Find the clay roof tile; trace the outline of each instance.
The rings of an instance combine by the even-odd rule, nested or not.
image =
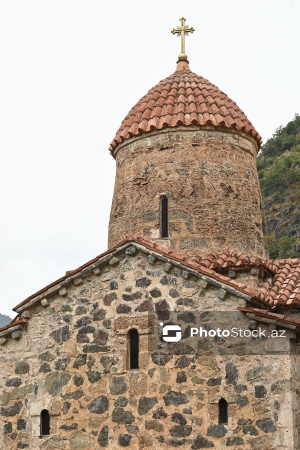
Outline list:
[[[256,139],[259,147],[261,144],[261,138],[251,124],[245,115],[230,98],[207,80],[189,70],[182,70],[180,68],[176,72],[160,82],[149,91],[130,111],[122,123],[115,137],[112,141],[110,147],[111,153],[113,154],[117,146],[127,138],[167,127],[172,128],[183,125],[189,126],[191,125],[210,126],[226,128],[235,128],[238,130],[246,132]],[[166,113],[164,106],[167,105],[167,111],[173,117],[165,119],[161,119]],[[155,116],[158,119],[152,120]],[[191,113],[197,113],[192,116]],[[134,123],[138,124],[133,126]]]

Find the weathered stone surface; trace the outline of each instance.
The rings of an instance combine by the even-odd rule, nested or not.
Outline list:
[[[89,317],[88,316],[84,316],[82,317],[76,321],[75,326],[75,328],[78,328],[85,327],[91,323],[91,321]]]
[[[4,425],[4,434],[7,434],[12,433],[12,422],[6,422]]]
[[[247,396],[245,395],[239,395],[237,400],[238,404],[240,407],[241,408],[242,408],[248,404],[249,404],[249,401]]]
[[[138,299],[140,299],[142,297],[142,293],[140,292],[136,292],[132,294],[123,294],[122,297],[124,301],[132,301]]]
[[[110,290],[118,290],[118,281],[116,280],[112,280],[111,282],[110,280],[109,287],[110,285]]]
[[[118,444],[122,447],[128,447],[130,444],[132,437],[128,434],[120,434],[118,438]]]
[[[38,356],[41,361],[45,361],[48,362],[52,361],[55,357],[52,353],[48,351],[43,353]]]
[[[227,434],[227,429],[222,425],[211,425],[208,427],[207,434],[209,436],[210,436],[218,438],[225,436],[226,432]]]
[[[98,309],[100,310],[96,310],[93,314],[93,320],[95,321],[99,321],[104,320],[107,313],[107,311],[103,309]]]
[[[60,426],[60,429],[62,429],[66,431],[77,430],[78,428],[78,424],[76,423],[74,423],[70,425],[64,424]]]
[[[104,305],[109,306],[112,302],[118,298],[116,293],[115,292],[111,292],[113,293],[106,294],[104,297],[103,301]]]
[[[176,382],[178,383],[182,383],[187,381],[187,377],[185,373],[186,372],[177,372],[176,378]]]
[[[88,435],[86,433],[78,431],[73,434],[72,437],[70,441],[71,450],[77,450],[90,449],[91,442]]]
[[[254,368],[247,371],[245,377],[247,381],[252,381],[257,380],[269,373],[272,370],[271,367],[267,366],[260,366],[255,368]]]
[[[185,437],[190,435],[192,431],[192,426],[184,425],[176,425],[169,430],[171,435],[174,437]]]
[[[101,447],[108,447],[108,443],[109,427],[107,426],[103,426],[99,433],[98,439],[98,443],[100,446]]]
[[[153,304],[154,303],[150,300],[145,300],[134,310],[137,312],[145,312],[150,311],[154,309]]]
[[[9,387],[19,387],[22,383],[22,379],[17,377],[15,378],[11,378],[6,381],[5,385]]]
[[[268,418],[260,420],[258,420],[256,421],[256,425],[263,431],[266,433],[272,432],[270,433],[277,431],[276,425],[274,423],[272,419]]]
[[[105,352],[109,351],[109,347],[108,347],[104,345],[102,346],[103,345],[90,344],[86,344],[83,348],[83,352],[88,353],[98,353]]]
[[[25,430],[26,428],[26,420],[24,419],[18,419],[17,422],[17,430]]]
[[[98,397],[90,403],[87,406],[90,412],[98,414],[102,414],[109,409],[109,401],[107,397],[103,396],[100,396]]]
[[[65,399],[73,399],[77,400],[85,395],[82,389],[79,389],[71,392],[67,392],[67,393],[62,395],[62,398]]]
[[[177,289],[173,288],[171,288],[169,292],[170,297],[175,298],[179,297],[180,295]]]
[[[31,384],[26,384],[26,385],[13,389],[10,394],[10,400],[16,400],[25,398],[29,395],[27,394],[31,394],[33,390],[33,385]]]
[[[150,279],[146,277],[143,277],[136,280],[136,287],[146,288],[147,287],[151,284],[151,280]]]
[[[18,361],[16,364],[15,373],[18,374],[25,374],[29,373],[30,368],[29,363],[28,363],[25,361]]]
[[[270,443],[270,440],[268,436],[261,436],[263,437],[259,437],[255,438],[250,441],[250,445],[252,450],[274,450],[273,439]]]
[[[225,367],[226,371],[226,384],[231,384],[235,385],[237,383],[238,377],[238,370],[235,364],[231,362],[228,363],[227,362]]]
[[[117,306],[116,311],[119,314],[127,314],[131,313],[132,309],[131,306],[130,306],[126,304],[121,304]]]
[[[181,357],[175,362],[175,367],[178,368],[185,368],[189,366],[190,364],[190,362],[189,357],[188,359],[185,355]]]
[[[163,398],[166,406],[173,405],[177,405],[184,404],[189,402],[189,398],[187,395],[187,394],[182,393],[173,391],[169,391]]]
[[[285,379],[281,379],[283,380],[279,380],[271,385],[271,392],[274,394],[280,394],[287,391],[289,389],[290,381]]]
[[[101,378],[101,374],[97,371],[90,371],[86,372],[86,374],[90,383],[92,383],[92,384],[100,380]]]
[[[13,416],[15,416],[21,412],[22,406],[23,406],[21,402],[17,402],[12,405],[7,407],[1,407],[1,414],[6,417]]]
[[[177,286],[178,281],[177,280],[175,277],[165,275],[165,277],[164,275],[160,281],[161,284],[164,285],[170,285]]]
[[[70,332],[69,326],[67,325],[57,329],[50,333],[50,335],[54,340],[55,342],[60,343],[67,341],[71,337]]]
[[[154,298],[158,298],[162,296],[160,295],[162,295],[160,290],[157,288],[155,288],[150,291],[150,295]]]
[[[153,443],[153,439],[151,435],[145,431],[138,434],[140,435],[138,437],[139,441],[139,447],[140,449],[147,448],[151,448],[151,447]]]
[[[66,402],[65,401],[63,405],[63,409],[62,411],[64,415],[67,414],[71,406],[71,403],[67,401]]]
[[[139,431],[139,427],[130,425],[125,425],[126,430],[130,433],[136,435]]]
[[[258,430],[253,426],[251,425],[245,425],[243,428],[243,433],[247,435],[247,434],[249,435],[258,436],[259,434]]]
[[[139,400],[138,409],[138,413],[141,415],[145,414],[151,409],[152,409],[155,404],[157,404],[158,401],[156,397],[141,397]]]
[[[198,435],[194,441],[192,446],[191,448],[192,450],[196,450],[204,448],[210,448],[214,447],[214,446],[213,442],[208,440],[203,436],[200,434],[198,434]]]
[[[222,378],[220,377],[216,378],[211,378],[207,381],[207,385],[211,387],[217,386],[221,385]]]
[[[122,396],[120,397],[115,401],[114,406],[117,407],[123,407],[127,406],[128,402],[128,399],[126,397]]]
[[[110,387],[110,391],[112,395],[118,395],[122,394],[127,391],[128,387],[126,382],[125,377],[121,376],[114,376],[111,380]]]
[[[131,255],[135,254],[137,250],[136,249],[134,246],[130,246],[126,248],[125,253],[125,254],[130,255]]]
[[[167,301],[165,300],[163,300],[155,304],[155,309],[157,313],[158,320],[168,320],[170,316],[170,307]]]
[[[87,356],[86,354],[79,354],[76,358],[75,363],[74,361],[73,367],[77,369],[82,366],[86,364]]]
[[[178,423],[178,424],[182,425],[186,425],[187,423],[187,422],[184,416],[180,413],[176,413],[178,412],[174,413],[173,413],[171,417],[172,422]]]
[[[226,440],[226,446],[237,446],[244,445],[244,442],[242,438],[237,436],[238,437],[228,437]]]
[[[82,376],[76,375],[75,375],[73,380],[75,385],[75,386],[79,387],[80,386],[84,383],[84,380]]]
[[[148,430],[153,430],[157,432],[162,432],[164,428],[162,423],[161,423],[157,420],[146,420],[145,424],[145,428]]]
[[[153,418],[155,419],[159,419],[168,417],[168,414],[163,410],[164,409],[160,407],[160,408],[157,409],[153,414]]]
[[[118,407],[114,409],[112,413],[112,421],[117,423],[120,424],[132,424],[135,420],[135,419],[131,411],[127,411],[122,408]]]
[[[106,344],[108,340],[108,333],[105,331],[101,329],[97,329],[94,333],[94,338],[93,343],[100,345],[102,345],[102,346]]]
[[[267,389],[263,386],[261,385],[257,385],[259,386],[255,386],[255,397],[258,398],[263,398],[265,397],[267,393]]]
[[[47,375],[45,383],[45,386],[47,390],[50,395],[56,395],[60,393],[64,385],[65,386],[70,381],[71,377],[72,376],[68,373],[52,372]]]
[[[66,357],[60,359],[55,362],[55,369],[60,370],[65,370],[67,367],[70,360],[70,358]]]
[[[173,357],[173,355],[159,352],[155,352],[151,354],[151,358],[154,364],[158,365],[159,366],[163,366],[167,364]]]

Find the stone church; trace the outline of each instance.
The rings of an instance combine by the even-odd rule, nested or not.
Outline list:
[[[16,319],[0,330],[0,449],[58,449],[73,450],[106,448],[116,450],[125,447],[132,449],[204,449],[283,450],[300,449],[299,426],[299,401],[300,259],[270,261],[267,254],[261,196],[255,160],[261,144],[261,137],[236,103],[209,81],[191,71],[184,50],[184,35],[191,31],[182,18],[180,27],[173,31],[182,37],[182,48],[175,72],[161,81],[136,103],[123,121],[110,146],[110,151],[116,162],[116,179],[109,226],[109,242],[107,251],[27,298],[15,307]]]

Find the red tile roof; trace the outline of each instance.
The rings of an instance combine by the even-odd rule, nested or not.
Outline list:
[[[300,258],[295,259],[274,261],[274,264],[277,264],[277,271],[275,275],[271,286],[266,288],[265,296],[268,304],[272,307],[291,305],[300,305]]]
[[[235,129],[249,134],[256,139],[259,148],[262,142],[260,136],[241,109],[224,93],[206,79],[190,71],[188,64],[182,61],[178,63],[177,70],[173,74],[161,81],[148,92],[145,96],[141,98],[125,117],[110,146],[110,150],[113,154],[117,146],[126,139],[156,130],[181,126],[212,126],[216,128]]]
[[[271,272],[274,273],[277,271],[277,266],[275,266],[271,260],[264,260],[258,257],[248,255],[248,254],[239,251],[228,249],[224,249],[222,253],[213,252],[209,254],[204,258],[199,257],[191,258],[199,263],[199,264],[214,270],[221,269],[225,269],[242,267],[247,266],[263,266]]]
[[[276,260],[264,260],[257,257],[250,256],[244,253],[234,250],[226,249],[220,254],[213,252],[204,258],[197,257],[193,258],[200,266],[204,266],[213,270],[235,268],[250,266],[261,266],[268,270],[273,276],[266,279],[262,285],[258,289],[263,294],[264,302],[273,308],[278,306],[295,305],[300,305],[300,258]]]
[[[299,326],[300,326],[300,320],[292,318],[283,314],[279,314],[264,310],[263,310],[256,308],[248,308],[238,307],[237,309],[243,312],[248,313],[254,314],[256,316],[265,318],[277,321],[278,322],[286,323],[290,325]]]

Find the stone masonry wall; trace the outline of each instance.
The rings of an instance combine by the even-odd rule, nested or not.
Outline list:
[[[221,251],[225,248],[231,248],[264,258],[267,254],[266,245],[264,238],[264,222],[261,204],[261,197],[256,165],[257,144],[248,136],[226,131],[207,130],[197,128],[187,129],[183,127],[175,130],[148,134],[144,137],[128,140],[119,146],[116,158],[116,179],[109,226],[109,248],[121,242],[126,235],[130,234],[154,241],[160,241],[161,232],[160,213],[160,196],[167,195],[169,202],[169,239],[163,239],[163,245],[190,255],[198,254],[202,256],[212,251]]]
[[[24,314],[31,317],[20,339],[9,339],[0,346],[0,390],[1,394],[0,449],[11,450],[22,448],[75,450],[105,448],[112,450],[126,447],[130,449],[180,449],[224,448],[250,450],[293,449],[294,441],[291,396],[291,365],[289,353],[290,340],[286,341],[284,352],[277,352],[269,338],[258,341],[261,351],[253,353],[254,341],[227,346],[225,341],[215,339],[212,344],[199,341],[195,352],[190,350],[184,339],[173,354],[164,353],[150,311],[163,311],[165,322],[174,310],[182,312],[184,320],[192,321],[201,313],[209,325],[209,313],[213,311],[232,311],[232,320],[241,327],[254,329],[260,325],[248,319],[235,308],[246,305],[246,300],[215,280],[190,272],[186,268],[142,251],[131,245],[114,255],[94,271],[86,269],[56,294],[49,294]],[[140,369],[128,370],[128,329],[137,328],[140,335]],[[50,438],[39,438],[40,411],[49,409],[51,433]],[[222,396],[228,403],[229,424],[218,424],[218,402]],[[276,352],[268,354],[268,347]]]

